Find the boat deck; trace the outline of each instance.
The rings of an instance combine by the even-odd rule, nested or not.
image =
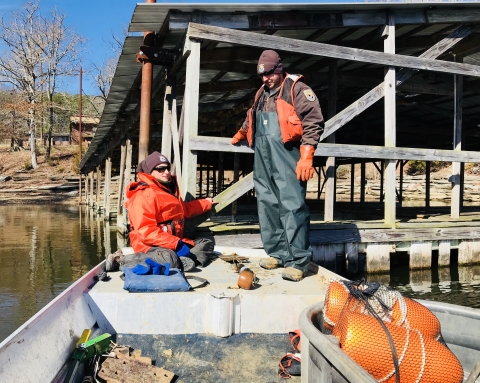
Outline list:
[[[210,334],[226,338],[232,334],[258,333],[269,334],[285,334],[289,331],[298,328],[298,318],[302,310],[308,306],[324,299],[328,280],[337,276],[333,273],[312,264],[311,271],[305,279],[296,283],[283,280],[281,276],[281,269],[273,270],[263,270],[257,264],[264,254],[263,250],[222,247],[216,246],[215,251],[222,254],[236,254],[249,257],[249,262],[243,263],[255,273],[258,280],[257,284],[252,290],[244,290],[237,287],[238,274],[234,271],[231,264],[217,258],[204,269],[197,269],[185,275],[194,275],[207,279],[210,285],[188,292],[150,293],[130,293],[124,290],[120,272],[109,273],[111,281],[98,283],[86,294],[89,304],[103,331],[127,334]],[[197,282],[193,281],[192,286]]]

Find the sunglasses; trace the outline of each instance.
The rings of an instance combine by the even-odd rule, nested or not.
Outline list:
[[[170,171],[170,166],[161,166],[163,167],[158,167],[154,168],[154,170],[160,172],[158,173],[163,173],[167,170]]]

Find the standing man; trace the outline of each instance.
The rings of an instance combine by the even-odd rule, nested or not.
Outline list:
[[[282,274],[283,280],[300,281],[306,272],[311,258],[309,239],[310,218],[309,209],[305,201],[307,181],[312,178],[314,173],[313,162],[314,153],[324,128],[324,122],[318,99],[310,87],[305,84],[301,75],[290,75],[284,71],[280,56],[274,50],[265,50],[260,56],[257,67],[257,72],[264,84],[257,92],[253,106],[248,110],[246,120],[233,138],[231,144],[236,144],[241,140],[247,138],[250,147],[255,147],[254,166],[254,184],[256,189],[260,228],[262,241],[269,258],[260,261],[260,266],[266,269],[285,267]]]

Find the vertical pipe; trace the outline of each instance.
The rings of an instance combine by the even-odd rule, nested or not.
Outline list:
[[[144,60],[142,64],[141,100],[140,111],[139,145],[138,162],[139,163],[145,159],[148,155],[149,149],[150,127],[151,113],[151,97],[153,74],[153,63],[149,60]],[[144,38],[143,45],[154,47],[154,31],[148,31],[144,33]],[[155,3],[157,0],[146,0],[146,3]]]

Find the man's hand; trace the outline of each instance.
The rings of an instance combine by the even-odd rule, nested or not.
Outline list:
[[[240,128],[237,133],[236,133],[232,139],[231,144],[234,145],[241,141],[242,140],[247,138],[247,134],[246,133],[243,129],[244,128]]]
[[[299,181],[307,181],[312,178],[314,173],[313,162],[313,158],[315,150],[314,146],[306,145],[300,145],[300,158],[297,163],[296,170],[296,176]]]

